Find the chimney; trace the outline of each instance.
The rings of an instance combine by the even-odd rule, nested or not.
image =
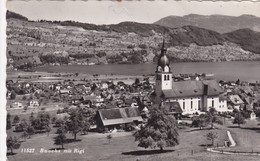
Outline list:
[[[202,100],[203,98],[203,106],[202,104],[203,111],[206,111],[204,112],[208,111],[208,106],[207,102],[208,96],[208,85],[206,84],[204,84],[203,95]]]
[[[204,88],[203,95],[206,95],[207,97],[208,93],[208,85],[206,84],[204,84]]]

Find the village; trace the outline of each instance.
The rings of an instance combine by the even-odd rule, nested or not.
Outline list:
[[[29,131],[25,136],[25,124],[30,124],[25,120],[30,120],[30,117],[34,117],[42,113],[47,114],[49,119],[48,125],[42,128],[43,131],[50,133],[55,133],[55,128],[59,127],[62,122],[70,117],[68,113],[70,109],[84,108],[91,112],[91,116],[88,114],[89,121],[84,132],[97,133],[111,133],[127,131],[132,131],[136,129],[140,129],[140,125],[146,122],[149,115],[149,109],[156,103],[152,97],[155,89],[155,83],[154,76],[146,77],[132,77],[130,82],[122,80],[105,80],[100,76],[93,76],[92,79],[85,79],[78,74],[67,74],[60,77],[55,77],[56,81],[31,81],[20,76],[15,80],[7,80],[7,110],[11,126],[8,133],[13,134],[19,138],[29,138],[38,133],[36,129]],[[223,90],[219,96],[220,104],[214,104],[220,107],[215,107],[219,116],[229,119],[234,119],[235,113],[239,111],[245,119],[252,120],[256,120],[260,113],[260,82],[251,83],[244,81],[236,80],[238,81],[219,81],[218,85]],[[186,113],[182,103],[176,101],[170,106],[171,114],[175,116],[180,126],[183,125],[192,124],[192,119],[207,111],[204,112],[200,110],[190,111],[186,108]],[[174,82],[185,82],[216,81],[209,77],[204,74],[183,74],[174,76],[173,77]],[[40,80],[45,80],[43,76]],[[45,78],[50,80],[50,77]]]
[[[183,140],[186,134],[193,138],[201,136],[200,140],[203,144],[191,146],[191,154],[201,155],[206,152],[229,153],[237,153],[232,147],[244,148],[240,139],[244,140],[243,135],[239,137],[240,130],[250,129],[257,130],[258,118],[260,114],[260,82],[255,83],[237,80],[233,82],[222,80],[218,82],[208,74],[183,74],[173,75],[163,42],[161,52],[154,75],[146,76],[122,76],[86,75],[79,73],[50,73],[18,74],[17,78],[9,76],[6,83],[7,91],[7,132],[8,136],[7,145],[10,151],[8,156],[25,157],[28,152],[33,155],[41,153],[69,154],[74,147],[74,155],[85,155],[89,147],[86,141],[93,137],[91,144],[99,143],[100,139],[104,134],[109,146],[111,141],[128,137],[128,142],[135,137],[135,141],[129,143],[135,150],[137,146],[147,148],[160,148],[159,154],[169,151],[163,148],[172,147],[188,146],[187,141]],[[247,149],[239,152],[258,156],[258,145],[251,150]],[[112,145],[124,155],[136,155],[139,151],[126,152],[114,145]],[[202,138],[205,137],[212,142],[206,145]],[[42,136],[48,144],[36,139]],[[238,124],[237,129],[231,130],[232,124]],[[202,130],[199,136],[192,131]],[[115,158],[120,160],[121,155],[119,151]],[[230,131],[237,137],[235,142]],[[156,151],[150,151],[151,153],[159,153]],[[182,150],[178,153],[187,153]],[[156,132],[150,129],[154,129],[158,128]],[[257,136],[253,132],[251,136]],[[149,151],[141,151],[141,153],[145,153]],[[138,141],[138,146],[134,143]],[[39,146],[35,146],[36,141]],[[13,152],[17,150],[17,155]],[[73,139],[69,136],[70,132]],[[180,136],[180,145],[178,136]]]

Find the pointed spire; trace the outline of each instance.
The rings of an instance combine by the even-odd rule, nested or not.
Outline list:
[[[163,40],[162,48],[163,50],[164,46],[165,41],[163,37]]]
[[[165,41],[163,37],[163,42],[161,50],[161,54],[162,56],[165,55],[166,51],[165,45]]]

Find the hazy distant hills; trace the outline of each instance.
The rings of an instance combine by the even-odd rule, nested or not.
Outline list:
[[[260,18],[250,15],[242,15],[238,17],[219,15],[213,15],[207,16],[192,14],[181,17],[179,16],[170,16],[163,18],[153,24],[163,25],[161,26],[163,26],[175,28],[189,25],[207,29],[215,31],[221,33],[225,33],[237,30],[239,29],[248,28],[255,31],[260,32]]]
[[[189,25],[175,28],[162,26],[157,24],[147,24],[132,22],[124,22],[112,25],[98,25],[69,21],[30,21],[25,17],[8,11],[7,18],[7,57],[12,59],[8,64],[9,66],[18,67],[22,66],[46,64],[50,65],[71,64],[86,64],[93,63],[97,64],[130,63],[128,64],[151,62],[156,60],[156,56],[160,53],[161,44],[163,39],[166,39],[167,53],[171,61],[226,61],[249,60],[260,60],[260,33],[249,29],[241,29],[223,34],[219,33],[215,31],[199,27]],[[248,16],[239,16],[243,18]]]

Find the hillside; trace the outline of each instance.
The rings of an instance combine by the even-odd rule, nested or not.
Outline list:
[[[28,18],[25,17],[19,14],[9,11],[7,11],[6,16],[7,19],[13,18],[23,20],[28,21]]]
[[[245,28],[248,28],[254,31],[260,32],[260,18],[250,15],[242,15],[238,17],[219,15],[213,15],[207,16],[192,14],[181,17],[182,16],[169,16],[161,19],[154,23],[155,24],[161,25],[163,26],[175,28],[179,27],[188,26],[186,25],[194,26],[211,30],[221,33],[226,33]]]
[[[258,44],[260,44],[260,34],[249,29],[243,29],[225,34],[221,34],[214,31],[192,26],[185,26],[177,28],[170,28],[152,24],[146,24],[131,22],[125,22],[115,25],[100,25],[88,24],[77,22],[68,21],[62,22],[54,21],[56,22],[47,21],[33,22],[19,16],[10,16],[7,20],[7,48],[8,66],[11,70],[15,68],[22,69],[27,69],[34,66],[43,65],[78,64],[84,65],[97,64],[129,63],[131,64],[148,63],[154,61],[160,52],[161,43],[163,38],[166,40],[166,45],[168,49],[168,55],[172,61],[221,61],[244,60],[260,60],[260,50]]]
[[[227,33],[223,35],[225,39],[231,42],[238,44],[245,50],[251,51],[256,53],[260,53],[260,33],[258,32],[253,31],[249,29],[241,29],[236,31],[228,33]]]

